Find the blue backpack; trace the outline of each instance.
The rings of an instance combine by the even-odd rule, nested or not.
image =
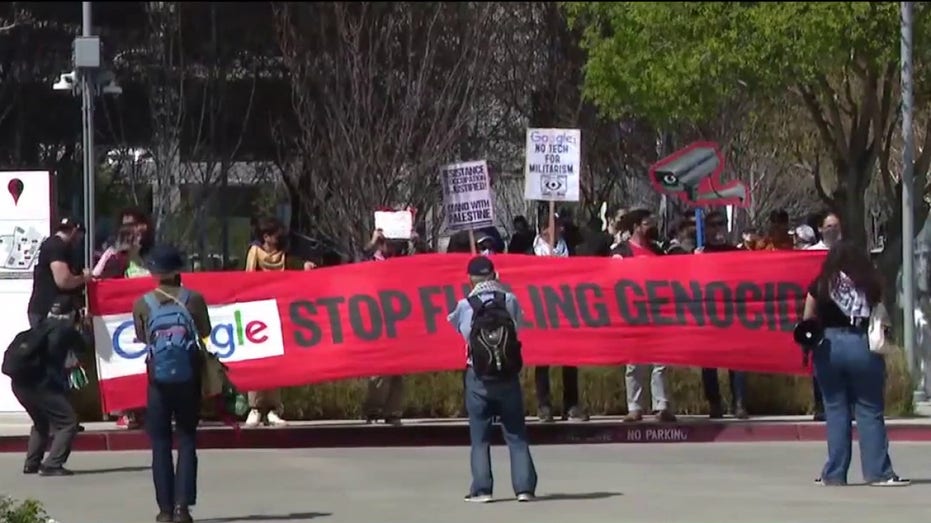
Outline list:
[[[193,381],[195,377],[194,361],[199,347],[196,328],[192,317],[186,306],[190,293],[182,288],[176,298],[160,304],[154,293],[145,294],[144,299],[149,309],[149,316],[147,324],[148,341],[148,362],[150,380],[155,383],[183,383]]]

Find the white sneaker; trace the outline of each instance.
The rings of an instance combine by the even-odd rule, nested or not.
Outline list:
[[[287,422],[283,419],[279,417],[275,411],[269,411],[267,418],[269,425],[275,427],[286,426]]]
[[[520,502],[530,502],[535,500],[535,496],[533,494],[529,493],[521,493],[517,495],[517,501]]]
[[[244,424],[245,427],[252,428],[259,426],[261,422],[261,416],[260,412],[256,409],[252,409],[249,414]]]
[[[492,495],[488,494],[472,494],[465,496],[464,501],[472,503],[488,503],[492,501]]]
[[[899,478],[898,476],[894,476],[886,480],[873,482],[869,486],[880,487],[902,487],[911,485],[911,480],[907,479]]]

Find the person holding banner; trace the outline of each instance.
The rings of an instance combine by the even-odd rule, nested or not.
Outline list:
[[[369,378],[366,396],[363,403],[363,410],[366,422],[370,424],[379,419],[383,419],[387,425],[400,426],[403,412],[402,407],[404,395],[404,376],[396,376],[374,376]],[[384,261],[390,258],[415,253],[416,247],[417,235],[412,232],[410,241],[394,239],[390,240],[385,238],[384,232],[380,229],[376,229],[366,247],[366,252],[370,253],[371,261]]]
[[[578,367],[562,367],[563,389],[563,419],[568,419],[572,421],[588,421],[589,417],[579,405],[578,374]],[[548,224],[540,228],[540,234],[534,239],[533,250],[536,256],[546,256],[569,257],[569,250],[557,221],[553,220],[553,231]],[[549,367],[545,366],[535,367],[535,384],[538,407],[538,417],[541,422],[549,423],[554,421],[551,401]],[[541,220],[542,224],[548,222]]]
[[[650,382],[653,411],[661,422],[676,422],[676,417],[671,411],[666,391],[665,374],[666,366],[659,364],[627,364],[625,376],[628,413],[623,421],[636,422],[642,421],[645,408],[643,394],[644,388],[643,375],[649,368],[651,375]],[[621,221],[621,229],[627,232],[628,238],[615,246],[611,253],[613,258],[650,257],[660,256],[662,252],[655,242],[658,236],[658,230],[653,212],[645,209],[635,209],[624,215]]]
[[[725,214],[719,211],[713,211],[706,216],[705,230],[706,234],[706,243],[699,253],[707,253],[705,254],[736,252],[740,250],[737,246],[730,245],[727,241],[727,227]],[[709,418],[714,419],[719,419],[723,417],[725,411],[719,385],[718,369],[712,368],[702,368],[702,381],[705,397],[709,404]],[[749,415],[746,406],[746,372],[728,370],[731,396],[731,409],[735,417],[739,419],[747,419]]]
[[[311,262],[304,262],[287,254],[285,247],[285,227],[278,219],[271,217],[265,217],[256,221],[256,228],[255,232],[256,242],[252,244],[247,253],[245,271],[283,271],[289,268],[309,270],[315,267]],[[280,389],[268,389],[270,390],[248,392],[248,398],[250,410],[245,423],[245,427],[256,427],[264,422],[271,426],[283,426],[288,423],[280,416],[283,409]]]

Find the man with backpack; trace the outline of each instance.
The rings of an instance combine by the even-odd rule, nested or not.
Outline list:
[[[484,503],[492,501],[493,483],[490,450],[493,418],[498,416],[510,455],[512,486],[519,502],[533,501],[535,495],[537,478],[527,439],[522,391],[519,376],[522,367],[521,344],[517,336],[517,329],[521,322],[521,309],[516,298],[500,284],[491,259],[483,256],[478,256],[469,261],[467,271],[472,287],[469,297],[459,301],[448,319],[466,341],[466,386],[465,391],[470,433],[472,485],[464,501]]]
[[[76,319],[72,295],[61,295],[52,302],[46,318],[37,322],[35,326],[18,334],[4,354],[2,372],[11,378],[12,391],[30,417],[33,423],[28,443],[23,474],[38,474],[42,476],[69,476],[74,473],[63,467],[71,452],[72,441],[78,430],[77,417],[68,399],[69,383],[65,367],[70,352],[83,352],[86,348],[85,339],[75,327]],[[43,462],[43,456],[48,446],[50,451]]]
[[[211,327],[207,306],[201,294],[182,287],[180,273],[185,264],[181,254],[175,247],[158,245],[150,251],[146,264],[149,271],[158,282],[157,288],[138,299],[132,308],[136,337],[147,345],[148,393],[146,431],[152,444],[152,470],[159,512],[156,522],[187,523],[193,521],[188,508],[196,504],[196,479],[197,475],[196,430],[199,421],[201,397],[200,379],[202,340],[210,335]],[[177,474],[172,461],[172,418],[178,434]]]

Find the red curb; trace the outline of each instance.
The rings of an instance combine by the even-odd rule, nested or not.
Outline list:
[[[528,424],[529,440],[535,445],[597,444],[602,443],[701,443],[724,442],[733,443],[815,441],[824,441],[826,436],[825,425],[820,423],[768,422],[750,422],[723,423],[676,423],[672,424],[650,423],[626,424],[620,422]],[[465,446],[470,442],[466,425],[450,423],[431,425],[407,425],[399,427],[377,426],[296,426],[272,429],[244,429],[237,433],[228,428],[215,427],[203,428],[198,433],[198,448],[211,449],[385,447]],[[75,442],[75,451],[116,451],[145,450],[150,448],[147,436],[141,431],[104,431],[79,433]],[[890,441],[931,442],[931,424],[897,424],[887,425]],[[1,436],[0,452],[25,452],[28,436]],[[501,435],[495,432],[495,443],[503,444]]]

